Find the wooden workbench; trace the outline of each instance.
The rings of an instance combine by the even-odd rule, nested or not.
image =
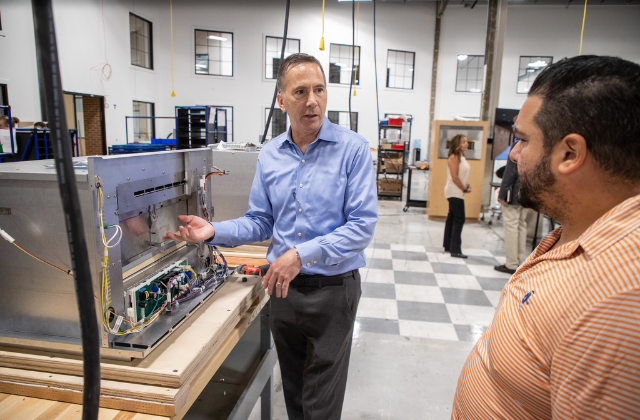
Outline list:
[[[173,334],[146,358],[128,362],[104,360],[101,364],[101,406],[99,419],[178,420],[183,417],[262,309],[268,300],[258,276],[247,276],[247,282],[238,277],[226,284]],[[0,348],[0,420],[13,420],[80,419],[82,412],[82,357],[18,349]],[[258,265],[264,261],[248,255],[240,262]],[[238,264],[237,257],[229,256],[230,265]]]

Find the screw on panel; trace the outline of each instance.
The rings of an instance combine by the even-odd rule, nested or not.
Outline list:
[[[165,174],[165,171],[161,172],[164,174]]]
[[[145,171],[145,168],[142,168],[142,171]]]
[[[128,180],[130,180],[129,176],[127,179]]]
[[[116,215],[118,215],[118,211],[117,210],[113,213]]]
[[[110,199],[110,196],[108,194],[107,198]]]

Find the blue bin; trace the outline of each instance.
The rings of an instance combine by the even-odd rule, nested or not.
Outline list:
[[[169,146],[162,144],[133,143],[129,144],[116,145],[109,147],[109,155],[121,154],[142,153],[164,151],[169,150]]]
[[[176,146],[176,143],[177,145],[176,139],[170,139],[156,138],[152,138],[151,140],[151,144],[158,144]]]

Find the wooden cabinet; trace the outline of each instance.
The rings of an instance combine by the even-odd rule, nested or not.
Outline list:
[[[470,147],[465,156],[470,166],[469,183],[472,189],[471,193],[465,195],[465,210],[467,220],[474,220],[478,218],[481,210],[482,192],[486,158],[487,154],[488,121],[445,121],[439,120],[434,122],[431,137],[431,146],[430,175],[428,197],[429,206],[427,212],[429,219],[441,220],[446,218],[448,211],[448,202],[444,195],[444,189],[447,178],[447,165],[448,143],[455,134],[463,134],[468,138]]]

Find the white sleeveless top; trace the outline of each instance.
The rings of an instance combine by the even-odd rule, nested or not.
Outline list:
[[[453,182],[448,163],[447,166],[447,181],[444,190],[445,195],[446,199],[454,197],[457,198],[464,199],[464,192]],[[458,172],[458,177],[462,183],[465,187],[468,183],[469,174],[470,170],[470,166],[465,157],[461,155],[460,162]]]

